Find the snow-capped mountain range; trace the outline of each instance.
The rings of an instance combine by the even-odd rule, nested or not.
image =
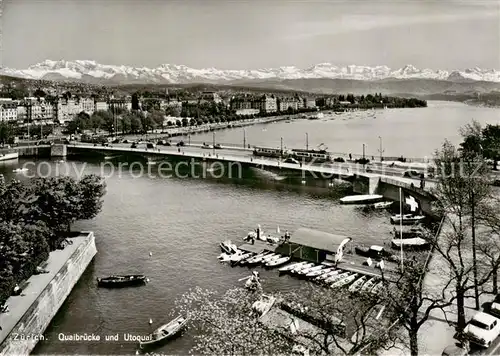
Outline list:
[[[88,82],[124,84],[131,83],[167,83],[180,84],[198,82],[220,83],[237,81],[239,82],[292,79],[346,79],[368,81],[387,79],[428,79],[452,81],[483,81],[500,83],[500,71],[492,69],[488,70],[477,68],[451,71],[426,69],[418,69],[411,65],[395,70],[385,66],[377,66],[373,67],[352,65],[340,67],[330,63],[322,63],[303,69],[294,66],[248,70],[222,70],[214,68],[195,69],[182,65],[164,64],[154,68],[124,66],[126,65],[103,65],[91,60],[60,61],[46,60],[22,70],[6,68],[0,68],[0,74],[31,79],[64,80],[84,81]]]

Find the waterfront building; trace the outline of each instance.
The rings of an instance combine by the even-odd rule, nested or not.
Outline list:
[[[243,97],[234,97],[231,99],[230,106],[232,110],[237,110],[235,111],[242,110],[248,110],[253,109],[258,110],[261,108],[256,108],[254,104],[255,99],[254,101],[251,97],[245,96]]]
[[[18,117],[17,114],[17,109],[18,105],[17,101],[11,100],[13,99],[8,99],[0,98],[0,121],[3,122],[8,122],[17,121]]]
[[[261,112],[265,113],[269,113],[278,111],[278,105],[276,97],[273,95],[268,95],[266,94],[257,99],[253,101],[253,104],[252,108],[257,109]]]
[[[278,100],[278,111],[283,112],[287,111],[288,109],[297,110],[298,110],[298,103],[296,99],[292,98],[281,98],[279,99]]]
[[[87,98],[81,97],[83,98],[78,98],[78,100],[81,106],[82,111],[90,115],[91,115],[94,113],[95,109],[95,102],[93,98]]]
[[[334,263],[337,251],[342,242],[348,240],[347,236],[333,234],[306,228],[300,228],[292,234],[290,240],[278,248],[276,252],[291,256],[298,259],[316,263],[320,263],[326,261]]]
[[[76,117],[76,115],[82,112],[82,107],[80,103],[77,99],[70,97],[71,98],[65,97],[59,97],[57,101],[55,106],[56,116],[57,121],[62,124],[72,120]]]
[[[218,103],[222,102],[222,98],[220,97],[218,93],[214,92],[210,92],[206,91],[208,92],[202,92],[201,96],[200,97],[200,103],[214,103],[218,104]]]
[[[54,118],[54,108],[53,104],[47,101],[42,97],[28,97],[23,100],[18,107],[24,107],[25,111],[21,111],[24,119],[28,119],[32,122],[52,123]]]
[[[316,100],[313,98],[304,98],[303,101],[303,107],[308,109],[312,109],[317,107],[316,104]]]
[[[315,101],[315,106],[320,107],[324,107],[328,108],[334,106],[335,102],[335,99],[331,97],[320,97],[322,98],[317,98]]]
[[[101,99],[95,99],[94,104],[94,111],[107,111],[109,108],[108,103],[105,101]]]
[[[109,108],[113,109],[114,108],[119,108],[123,110],[129,111],[132,110],[132,102],[130,97],[120,98],[116,98],[112,97],[107,101]]]

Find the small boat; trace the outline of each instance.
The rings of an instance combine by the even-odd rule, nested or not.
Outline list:
[[[256,256],[247,260],[246,264],[249,265],[257,264],[262,262],[263,259],[271,255],[275,255],[272,253],[266,252],[266,253],[259,255]]]
[[[229,254],[233,254],[237,252],[238,250],[238,248],[230,241],[232,240],[227,240],[220,243],[220,247],[223,253],[224,252]]]
[[[291,273],[294,274],[299,272],[303,269],[309,268],[314,266],[314,263],[305,263],[307,264],[300,265],[291,270]]]
[[[282,265],[290,261],[291,257],[290,256],[287,256],[272,260],[266,263],[266,266],[269,267],[274,267]]]
[[[222,253],[222,254],[218,256],[219,261],[222,263],[229,263],[231,260],[232,255],[226,253]]]
[[[403,214],[402,219],[402,224],[405,225],[409,225],[416,224],[422,222],[425,218],[425,216],[421,215],[407,214]],[[391,224],[400,224],[401,222],[401,214],[397,214],[392,216],[391,216],[390,220]]]
[[[383,195],[355,195],[351,196],[347,196],[340,199],[341,204],[367,204],[374,203],[378,202],[383,199]]]
[[[15,173],[20,173],[28,171],[28,168],[18,168],[12,171]]]
[[[379,294],[382,290],[384,287],[384,283],[385,282],[381,281],[372,288],[370,292],[375,295]]]
[[[147,278],[143,275],[114,275],[109,277],[101,278],[97,278],[97,282],[99,287],[116,288],[142,285],[147,283]]]
[[[390,207],[393,203],[394,202],[387,201],[385,202],[378,202],[373,205],[374,208],[377,209],[385,209]]]
[[[398,239],[393,239],[391,242],[391,247],[395,249],[400,249],[402,245],[403,249],[406,249],[421,250],[430,248],[430,243],[424,239],[420,238],[416,237],[418,238]]]
[[[379,281],[377,278],[373,278],[369,280],[361,287],[361,292],[366,292],[366,293],[370,292],[373,288]]]
[[[335,274],[325,280],[324,281],[325,284],[330,284],[347,277],[352,274],[350,273],[352,272],[343,272],[345,273]]]
[[[250,253],[238,252],[240,253],[233,254],[230,259],[230,261],[232,264],[236,264],[243,260],[244,260],[254,255],[252,254],[254,253]]]
[[[321,269],[317,270],[309,271],[306,275],[306,277],[310,278],[319,276],[327,273],[334,270],[333,266],[332,268]]]
[[[400,229],[395,227],[391,233],[394,237],[394,239],[400,239],[401,237],[404,239],[420,237],[424,236],[426,232],[425,233],[425,229],[418,225],[413,227]]]
[[[317,271],[323,269],[324,265],[316,265],[318,266],[313,266],[308,268],[302,269],[299,272],[298,270],[298,274],[303,275],[305,275],[310,272]]]
[[[340,274],[341,272],[341,270],[335,269],[334,270],[321,275],[315,278],[315,281],[319,282],[323,282],[332,277],[335,275]]]
[[[240,265],[245,265],[251,263],[252,260],[258,258],[265,256],[268,253],[264,252],[260,252],[262,253],[257,254],[246,259],[240,261]]]
[[[7,153],[0,153],[0,161],[16,160],[20,157],[19,156],[18,152],[9,152]]]
[[[329,287],[333,289],[338,288],[339,288],[347,285],[351,283],[357,278],[357,274],[353,274],[346,277],[339,280],[338,280]]]
[[[286,266],[280,268],[279,271],[280,273],[289,272],[296,268],[297,267],[305,264],[308,262],[303,261],[301,262],[293,263]]]
[[[349,288],[349,292],[354,293],[359,291],[367,280],[369,278],[366,276],[362,276],[362,277],[356,280]]]
[[[377,245],[373,245],[369,247],[363,246],[356,246],[355,249],[356,254],[357,254],[364,257],[369,257],[376,260],[380,260],[384,258],[390,260],[394,259],[397,256],[395,256],[391,253],[385,250],[382,246]]]
[[[163,325],[157,329],[147,337],[147,340],[139,342],[140,348],[145,349],[143,348],[159,345],[173,338],[179,334],[183,330],[189,320],[183,316],[179,316],[167,324]]]
[[[264,257],[261,261],[264,264],[270,261],[275,259],[283,257],[281,255],[274,253],[272,253]]]

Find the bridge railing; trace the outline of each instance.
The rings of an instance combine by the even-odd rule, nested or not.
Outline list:
[[[334,158],[340,157],[347,160],[350,159],[354,160],[363,158],[364,157],[368,159],[373,163],[380,163],[380,155],[369,155],[355,154],[343,152],[337,152],[329,151],[328,153]],[[272,145],[256,145],[246,140],[243,143],[243,135],[242,140],[238,143],[230,142],[232,143],[218,141],[216,136],[215,143],[227,148],[236,147],[243,148],[244,144],[247,149],[249,145],[252,150],[254,146],[268,146],[272,148],[280,148],[280,144]],[[188,137],[178,137],[172,141],[175,142],[183,141],[186,143],[190,142],[192,144],[201,144],[205,143],[210,145],[214,143],[211,137],[205,140],[200,140],[194,139],[188,135]],[[405,157],[405,163],[432,163],[433,158],[429,157],[413,157],[411,158]],[[382,159],[387,162],[398,161],[402,157],[390,156],[383,156]],[[285,144],[283,148],[290,149],[298,148],[300,147],[289,147]],[[306,147],[301,147],[299,149],[303,149]]]

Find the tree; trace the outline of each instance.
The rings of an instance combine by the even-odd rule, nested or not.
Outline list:
[[[426,289],[423,283],[424,280],[425,268],[424,264],[415,259],[411,259],[404,262],[404,269],[398,273],[396,280],[391,282],[387,281],[387,286],[382,293],[381,299],[386,306],[392,310],[394,314],[398,316],[400,324],[408,331],[410,351],[412,356],[419,355],[418,336],[419,330],[427,321],[432,311],[436,309],[442,309],[451,305],[453,301],[453,296],[445,296],[446,285],[438,286],[434,291]],[[441,271],[434,271],[433,272],[438,273]]]
[[[140,131],[142,126],[141,118],[136,115],[132,115],[130,118],[130,126],[131,132],[136,133]]]
[[[79,215],[76,216],[76,220],[87,220],[95,218],[99,214],[102,209],[103,203],[103,198],[106,193],[106,184],[102,177],[95,175],[86,175],[78,182],[79,188],[79,201],[78,205]]]
[[[497,162],[500,158],[500,125],[486,125],[482,131],[482,143],[484,155],[485,158],[492,159],[494,163],[493,169],[497,171]]]
[[[104,120],[103,119],[99,114],[95,113],[91,116],[90,121],[90,129],[91,127],[94,131],[94,133],[96,133],[98,129],[102,128],[104,124]]]
[[[161,111],[154,110],[150,115],[152,120],[154,123],[155,127],[160,127],[162,131],[163,131],[165,116]]]
[[[449,284],[454,285],[454,296],[456,300],[458,316],[457,323],[457,331],[461,334],[466,324],[465,315],[465,296],[468,291],[483,285],[491,276],[492,271],[487,269],[483,263],[477,266],[477,278],[473,278],[476,262],[471,253],[473,245],[472,240],[469,235],[472,221],[467,217],[471,210],[471,192],[476,190],[474,179],[472,165],[464,164],[460,152],[449,142],[445,141],[441,149],[435,152],[435,163],[438,168],[438,181],[433,191],[438,203],[436,207],[438,215],[446,217],[446,224],[438,238],[430,236],[429,240],[438,254],[446,261],[449,275]]]
[[[168,106],[165,112],[167,116],[178,117],[182,116],[181,115],[181,107],[179,106]]]
[[[127,115],[129,114],[122,116],[118,121],[118,130],[123,133],[126,133],[131,131],[131,115]]]
[[[110,132],[114,132],[115,128],[114,129],[115,124],[113,115],[108,111],[96,111],[93,116],[95,116],[100,117],[101,127],[103,128],[110,133]]]
[[[292,317],[281,324],[271,323],[261,320],[255,310],[255,302],[260,301],[261,293],[239,288],[229,290],[221,296],[214,292],[197,288],[184,295],[176,304],[178,310],[189,316],[194,328],[198,329],[195,338],[195,344],[192,351],[199,354],[239,354],[243,355],[282,354],[290,354],[294,343],[303,344],[314,354],[354,354],[369,345],[375,347],[387,345],[389,336],[393,337],[392,333],[385,333],[387,324],[381,320],[374,322],[378,303],[377,299],[360,295],[348,295],[346,291],[336,291],[320,287],[314,287],[305,294],[294,294],[278,295],[274,308],[289,308],[301,304],[302,308],[309,308],[307,315],[314,315],[312,323],[318,323],[322,327],[315,327],[314,330],[307,329],[291,330]],[[342,323],[337,319],[331,317],[335,315],[349,320],[351,331],[347,337],[342,337]]]
[[[9,144],[13,143],[14,136],[14,132],[12,128],[12,126],[7,123],[2,121],[1,123],[0,121],[0,144],[2,145]]]

